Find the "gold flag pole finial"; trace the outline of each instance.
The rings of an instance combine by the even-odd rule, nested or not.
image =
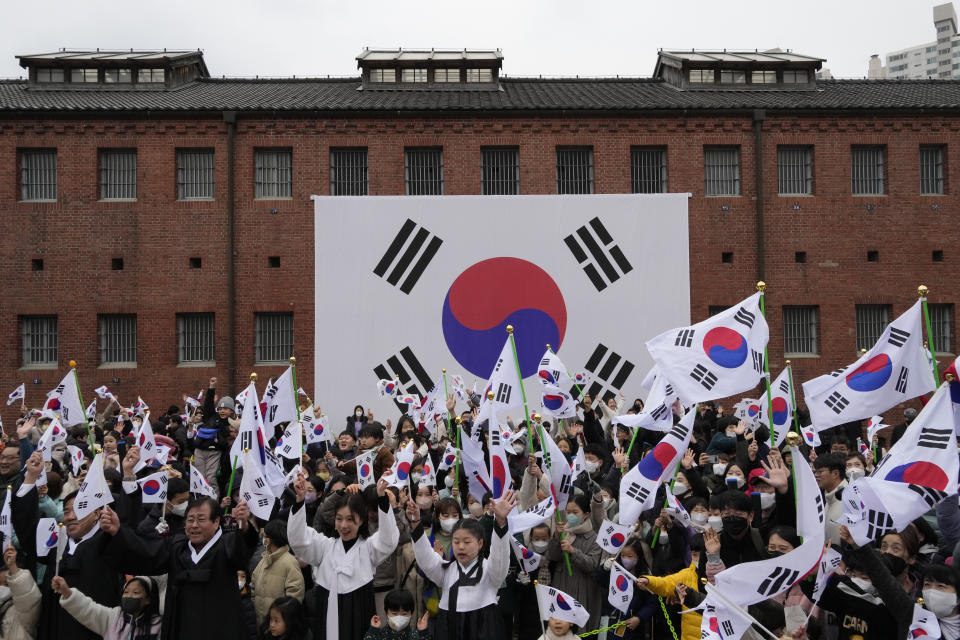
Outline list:
[[[767,285],[764,281],[758,281],[756,285],[756,290],[762,293],[764,293],[766,289]]]
[[[926,285],[920,284],[917,289],[918,296],[921,298],[925,298],[928,296],[929,290]]]
[[[296,363],[296,358],[292,356],[289,359],[289,361],[291,365],[295,365]]]
[[[75,368],[77,366],[77,362],[76,361],[71,359],[68,364],[71,368]]]
[[[257,373],[253,372],[252,372],[249,377],[251,382],[256,382],[258,378],[258,377]]]
[[[508,334],[512,334],[514,330],[514,327],[511,325],[507,325],[506,327],[506,331]]]
[[[793,447],[799,446],[801,439],[801,435],[793,431],[789,431],[785,436],[788,446]]]

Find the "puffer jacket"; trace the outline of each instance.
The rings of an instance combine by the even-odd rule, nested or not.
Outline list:
[[[271,553],[264,553],[252,574],[251,589],[258,625],[268,616],[270,607],[275,599],[284,595],[293,597],[302,602],[305,594],[304,578],[297,560],[291,553],[288,545],[284,545]]]
[[[699,591],[699,584],[696,565],[691,563],[689,567],[673,574],[662,577],[650,576],[645,576],[648,580],[648,590],[652,593],[663,598],[673,596],[677,585],[683,583],[690,591]],[[681,634],[682,640],[700,640],[702,617],[699,613],[692,612],[683,614],[681,621]]]
[[[7,609],[4,615],[0,631],[4,640],[31,640],[35,637],[41,606],[41,593],[29,571],[22,569],[9,575],[7,584],[11,591],[12,601],[12,606]]]

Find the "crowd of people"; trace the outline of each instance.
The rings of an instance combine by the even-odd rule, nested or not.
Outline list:
[[[842,565],[814,603],[812,574],[774,598],[749,607],[756,622],[777,635],[798,640],[905,640],[918,596],[938,619],[945,640],[960,639],[956,545],[960,539],[960,508],[955,494],[905,528],[859,548],[839,521],[844,486],[874,468],[874,450],[862,454],[856,442],[867,439],[863,424],[853,422],[821,433],[822,447],[771,448],[768,429],[739,420],[714,403],[699,404],[690,445],[672,483],[662,485],[655,504],[663,505],[669,491],[690,516],[690,526],[659,506],[643,513],[617,553],[606,552],[597,539],[604,521],[617,522],[621,479],[665,434],[616,425],[614,416],[642,411],[642,400],[581,397],[575,418],[544,421],[540,430],[522,420],[506,421],[509,432],[530,434],[512,440],[508,470],[513,486],[499,497],[471,494],[462,464],[438,470],[448,444],[457,444],[456,417],[466,433],[479,432],[485,450],[487,425],[478,421],[479,397],[447,398],[447,412],[428,428],[407,416],[381,421],[360,405],[338,428],[335,440],[306,445],[300,460],[282,460],[287,472],[299,464],[268,518],[256,518],[239,495],[241,475],[229,453],[241,425],[233,398],[218,394],[213,378],[200,406],[173,405],[161,416],[148,415],[156,441],[169,449],[165,503],[145,503],[140,480],[158,469],[136,470],[141,454],[136,438],[143,416],[113,404],[87,424],[74,425],[47,461],[36,448],[50,420],[27,408],[0,452],[0,505],[9,491],[14,538],[5,542],[0,578],[0,638],[54,640],[195,640],[280,638],[288,640],[501,640],[570,640],[578,634],[605,628],[599,638],[700,640],[702,617],[693,610],[704,598],[704,585],[727,567],[788,553],[800,545],[791,466],[810,464],[825,500],[828,544],[842,553]],[[527,531],[510,533],[508,514],[534,506],[556,492],[545,472],[540,437],[553,438],[569,465],[581,452],[585,468],[569,488],[565,509]],[[590,614],[582,627],[541,614],[535,585],[549,585],[576,599]],[[113,501],[78,518],[77,491],[98,454]],[[607,586],[614,561],[633,575],[636,588],[625,613],[608,603]],[[61,552],[39,556],[36,531],[42,517],[62,521],[68,541]],[[415,452],[407,480],[398,483],[392,472],[397,452],[411,444]],[[375,484],[361,489],[356,458],[373,450]],[[528,573],[512,548],[511,537],[543,557],[538,567]],[[191,465],[205,477],[217,498],[190,493]],[[880,449],[891,445],[916,413],[912,409],[901,426],[881,435]],[[68,445],[84,457],[77,467],[68,458]],[[280,424],[268,445],[275,444],[287,426]]]

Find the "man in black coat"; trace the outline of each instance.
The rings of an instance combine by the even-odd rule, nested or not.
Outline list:
[[[250,511],[242,501],[235,506],[232,514],[239,527],[239,531],[221,531],[221,506],[214,500],[204,497],[190,502],[186,512],[185,525],[186,536],[148,540],[139,537],[128,527],[121,524],[117,514],[107,507],[103,512],[100,522],[101,530],[111,537],[105,551],[110,556],[119,559],[124,570],[130,573],[153,575],[169,573],[162,631],[162,640],[211,640],[243,638],[247,635],[237,581],[237,570],[247,571],[257,535],[249,525]]]

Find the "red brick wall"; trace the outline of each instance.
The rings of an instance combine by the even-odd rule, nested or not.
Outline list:
[[[6,282],[0,324],[0,391],[8,392],[24,380],[31,405],[37,404],[76,358],[87,403],[93,387],[107,383],[125,402],[138,392],[158,412],[185,392],[196,393],[213,374],[228,381],[227,304],[227,128],[220,118],[183,118],[135,119],[2,119],[0,128],[0,204],[6,232],[0,240],[0,274]],[[404,194],[404,146],[443,146],[446,194],[474,194],[480,191],[480,147],[491,145],[520,146],[520,193],[556,193],[556,145],[592,145],[597,193],[629,193],[631,145],[667,146],[669,191],[690,193],[691,312],[695,321],[705,317],[709,305],[729,305],[750,294],[758,278],[754,133],[751,115],[714,117],[686,116],[483,117],[455,114],[448,117],[238,118],[236,138],[236,359],[235,384],[240,387],[251,371],[270,376],[282,368],[253,366],[254,311],[293,311],[300,384],[313,391],[313,210],[310,194],[329,194],[329,148],[367,146],[371,195]],[[958,242],[957,205],[948,185],[960,183],[952,156],[960,146],[960,119],[919,115],[851,117],[767,114],[763,127],[764,249],[772,375],[783,366],[782,304],[814,304],[820,306],[820,358],[793,358],[797,383],[851,361],[855,354],[855,303],[891,303],[895,315],[914,303],[918,283],[931,287],[931,302],[957,302],[960,286],[948,274]],[[18,202],[17,148],[57,147],[59,182],[57,203]],[[136,147],[138,151],[138,200],[130,203],[98,202],[97,148]],[[177,367],[176,312],[216,311],[216,368]],[[22,314],[59,314],[59,370],[21,370],[18,316]],[[138,367],[98,368],[97,313],[138,314]],[[175,148],[213,147],[216,160],[216,199],[211,202],[177,202]],[[286,200],[253,199],[253,150],[262,147],[293,148],[293,198]],[[742,196],[704,197],[703,145],[740,145]],[[814,146],[814,196],[777,196],[776,145],[807,144]],[[887,194],[883,196],[850,196],[850,144],[887,144]],[[919,144],[947,144],[947,196],[919,196]],[[342,309],[324,308],[333,331]],[[0,413],[10,428],[15,408],[0,406]],[[44,271],[31,272],[31,258],[44,258]],[[281,256],[281,268],[267,269],[267,256]],[[189,257],[202,257],[202,270],[188,269]],[[124,271],[110,270],[114,257],[124,257]],[[944,249],[944,263],[933,263],[931,251]],[[879,263],[867,263],[866,251],[879,250]],[[795,251],[807,252],[806,264],[794,262]],[[723,251],[733,251],[733,263],[721,264]]]

